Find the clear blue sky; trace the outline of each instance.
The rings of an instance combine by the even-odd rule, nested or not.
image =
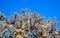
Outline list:
[[[35,12],[33,11],[39,12],[39,14],[43,15],[41,16],[46,16],[47,18],[51,17],[52,19],[55,15],[57,18],[57,28],[56,26],[57,29],[60,28],[60,22],[59,24],[60,20],[60,0],[0,0],[0,11],[2,11],[6,16],[10,16],[14,13],[13,12],[22,10],[20,9],[22,8],[27,8],[31,9],[31,11]]]

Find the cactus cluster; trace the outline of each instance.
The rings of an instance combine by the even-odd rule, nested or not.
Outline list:
[[[54,37],[55,38],[54,34],[55,36],[56,32],[55,34],[56,31],[56,27],[55,29],[56,25],[56,18],[55,16],[53,21],[50,19],[45,20],[47,19],[43,16],[40,16],[36,13],[32,12],[29,12],[27,8],[26,12],[25,13],[24,9],[22,9],[22,13],[23,13],[21,17],[19,14],[19,13],[14,14],[11,19],[8,20],[7,16],[6,18],[1,12],[0,17],[0,38],[53,38]]]

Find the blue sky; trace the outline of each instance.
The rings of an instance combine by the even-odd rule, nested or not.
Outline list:
[[[12,15],[13,13],[18,11],[18,12],[22,13],[20,12],[21,10],[21,8],[27,8],[34,12],[37,11],[35,12],[39,12],[40,15],[45,16],[47,17],[45,18],[51,18],[49,17],[53,18],[55,15],[57,18],[57,26],[56,27],[57,29],[60,28],[60,22],[59,24],[60,20],[60,0],[0,0],[0,11],[2,11],[7,17]]]

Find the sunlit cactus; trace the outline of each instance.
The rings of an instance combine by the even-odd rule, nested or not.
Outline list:
[[[29,12],[28,8],[26,8],[26,12],[24,8],[22,8],[22,16],[20,16],[20,14],[18,12],[14,14],[9,20],[9,21],[7,21],[8,18],[5,17],[3,14],[0,14],[0,29],[2,29],[2,30],[0,30],[0,37],[3,38],[3,37],[5,38],[5,36],[8,37],[14,36],[14,38],[28,38],[28,37],[32,38],[34,36],[34,38],[40,38],[41,37],[41,38],[52,38],[52,37],[55,37],[55,35],[56,33],[55,32],[56,32],[56,17],[54,17],[54,21],[52,21],[50,18],[49,20],[47,19],[47,20],[45,20],[46,18],[44,16],[39,16],[36,12]],[[1,33],[2,32],[4,31],[4,34]],[[5,35],[7,33],[9,32],[9,34]],[[9,36],[7,36],[7,35],[9,35]],[[5,18],[7,18],[5,19]],[[8,22],[10,22],[8,23]],[[1,27],[3,27],[1,28]],[[7,30],[9,30],[7,31]],[[1,35],[3,35],[1,36]],[[4,20],[3,20],[4,19]],[[10,34],[10,35],[9,34]]]

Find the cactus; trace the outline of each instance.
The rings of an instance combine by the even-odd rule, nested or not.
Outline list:
[[[8,18],[5,19],[5,18],[3,14],[0,14],[0,31],[2,31],[0,32],[1,34],[0,37],[5,38],[5,36],[6,36],[6,38],[12,38],[12,36],[14,36],[13,38],[29,38],[30,37],[30,38],[52,38],[52,35],[53,37],[56,37],[54,36],[55,35],[56,28],[55,27],[56,27],[56,17],[54,18],[54,22],[52,22],[52,20],[47,20],[46,22],[45,17],[42,16],[40,16],[37,13],[33,13],[33,12],[30,13],[29,10],[26,8],[26,13],[25,10],[22,8],[22,13],[23,15],[22,16],[19,15],[19,13],[14,14],[13,17],[11,19],[9,19],[9,21],[7,20]],[[8,34],[7,35],[5,35],[6,33],[11,32],[9,33],[9,36],[7,36]],[[5,30],[7,29],[8,31],[6,32]],[[3,18],[4,20],[1,19]],[[3,34],[1,32],[3,32]],[[1,28],[1,27],[3,27]],[[45,22],[44,21],[45,21]],[[4,33],[5,33],[5,34]],[[1,36],[2,35],[2,36]],[[34,37],[33,37],[34,36]]]

